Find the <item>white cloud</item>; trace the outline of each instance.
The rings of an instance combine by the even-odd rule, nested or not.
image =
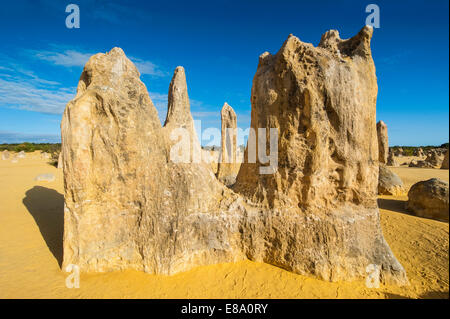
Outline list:
[[[129,57],[132,62],[134,63],[141,75],[150,75],[154,76],[159,77],[167,76],[168,74],[167,73],[160,70],[154,63],[137,58],[133,57]]]
[[[96,53],[88,52],[82,52],[71,49],[66,50],[62,50],[61,52],[57,50],[53,51],[31,51],[34,57],[44,61],[52,63],[52,64],[67,67],[82,67],[86,64],[90,57]],[[149,75],[159,77],[165,76],[168,74],[162,71],[157,65],[150,61],[130,56],[129,58],[136,66],[141,74],[142,75]]]
[[[42,60],[53,63],[53,64],[68,67],[83,67],[89,59],[93,54],[91,53],[84,53],[73,50],[66,50],[62,52],[48,51],[40,51],[35,53],[36,57]]]
[[[21,109],[54,114],[61,114],[63,111],[67,102],[71,100],[75,95],[76,88],[50,88],[37,85],[32,81],[27,83],[19,79],[7,80],[0,78],[0,105],[6,107]]]

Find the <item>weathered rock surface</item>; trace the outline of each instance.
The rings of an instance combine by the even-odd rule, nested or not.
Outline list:
[[[170,138],[175,128],[189,128],[188,94],[170,94],[185,90],[169,90],[169,111],[165,126],[161,127],[156,111],[135,67],[119,48],[91,57],[83,71],[75,99],[68,103],[62,120],[62,145],[65,187],[64,256],[63,267],[75,263],[83,271],[106,271],[132,268],[152,273],[171,274],[202,265],[248,259],[272,264],[300,274],[311,274],[326,280],[349,280],[366,278],[369,264],[380,269],[380,281],[387,283],[403,284],[407,282],[405,271],[392,254],[381,232],[376,196],[378,177],[378,152],[375,119],[375,110],[377,87],[373,62],[370,51],[371,28],[366,27],[350,40],[340,40],[337,31],[328,31],[317,48],[290,35],[277,55],[263,54],[252,87],[252,127],[279,128],[279,167],[275,174],[259,175],[260,162],[243,164],[235,186],[238,195],[217,180],[209,166],[203,163],[173,163],[170,154],[178,142]]]
[[[449,222],[449,183],[435,178],[433,178],[426,181],[422,181],[417,183],[412,186],[408,193],[408,200],[405,208],[413,212],[418,216],[430,218]]]
[[[449,150],[447,150],[444,157],[441,167],[441,169],[449,169]]]
[[[219,180],[228,186],[235,184],[236,177],[240,164],[237,163],[237,117],[232,107],[225,103],[221,110],[221,148],[220,159],[218,165],[218,169],[217,176]]]
[[[17,158],[25,158],[26,157],[26,153],[24,151],[20,151],[17,155]]]
[[[172,133],[177,128],[192,130],[189,110],[183,69],[177,68],[169,90],[169,110],[165,127],[161,127],[156,110],[143,83],[139,79],[139,72],[120,48],[114,48],[109,53],[93,55],[87,63],[80,78],[76,97],[66,107],[62,122],[62,156],[64,164],[65,193],[64,250],[63,268],[71,263],[78,265],[82,271],[107,271],[131,268],[153,273],[170,274],[189,269],[197,265],[233,260],[233,237],[229,238],[225,224],[234,213],[218,209],[227,196],[224,187],[204,164],[175,163],[170,160],[171,147],[180,141],[171,139]]]
[[[388,135],[387,126],[384,122],[380,120],[377,124],[377,136],[378,140],[379,158],[379,162],[383,164],[386,164],[388,159],[389,150],[388,139]]]
[[[249,152],[247,147],[244,160],[233,189],[266,212],[255,228],[253,238],[259,238],[256,247],[248,247],[246,254],[257,260],[273,263],[300,273],[312,273],[327,279],[341,279],[361,276],[368,264],[382,265],[383,278],[389,281],[404,283],[406,279],[404,270],[393,255],[383,237],[379,222],[379,214],[376,200],[378,180],[378,144],[375,118],[377,89],[375,70],[370,50],[371,28],[365,27],[351,39],[341,40],[337,31],[331,30],[324,34],[317,48],[290,35],[276,55],[265,53],[261,55],[257,71],[254,77],[251,96],[252,109],[251,126],[258,135],[258,128],[277,128],[279,133],[278,150],[278,168],[275,174],[261,175],[258,169],[267,165],[258,160],[253,164],[248,162]]]
[[[383,165],[379,165],[379,177],[378,190],[378,194],[387,195],[392,195],[399,196],[405,192],[404,186],[403,188],[403,183],[399,176],[393,172]]]
[[[5,149],[2,153],[2,160],[8,160],[10,157],[10,153],[6,150]]]

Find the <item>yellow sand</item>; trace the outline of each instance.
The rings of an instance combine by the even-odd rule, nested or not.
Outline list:
[[[406,196],[398,197],[383,196],[379,201],[381,209],[381,220],[384,234],[394,253],[405,268],[411,284],[406,287],[383,286],[378,289],[366,288],[364,282],[350,282],[329,283],[310,277],[297,275],[270,265],[246,261],[233,264],[224,264],[200,267],[191,271],[168,277],[132,271],[82,275],[80,289],[68,289],[65,285],[66,274],[61,271],[59,264],[62,256],[63,206],[63,184],[61,171],[48,164],[36,152],[15,163],[0,160],[0,298],[404,298],[449,298],[449,224],[408,215],[403,209]],[[392,169],[401,176],[407,185],[432,177],[438,177],[448,181],[448,170],[409,168],[400,167]],[[36,182],[33,177],[43,173],[54,173],[56,178],[55,182]]]

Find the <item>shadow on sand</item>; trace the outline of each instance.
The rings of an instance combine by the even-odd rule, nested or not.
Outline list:
[[[402,200],[400,200],[379,198],[378,199],[378,207],[381,209],[392,211],[405,214],[408,215],[413,215],[412,213],[405,209],[406,201]]]
[[[55,190],[40,186],[35,186],[26,192],[26,197],[23,199],[23,203],[34,219],[49,249],[56,259],[60,268],[62,264],[63,254],[63,239],[64,217],[64,196]]]

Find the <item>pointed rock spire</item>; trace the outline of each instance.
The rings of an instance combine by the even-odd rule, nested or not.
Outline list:
[[[228,185],[234,184],[235,179],[239,166],[237,163],[236,153],[237,143],[237,117],[232,107],[225,102],[221,111],[221,159],[218,166],[217,178]]]

